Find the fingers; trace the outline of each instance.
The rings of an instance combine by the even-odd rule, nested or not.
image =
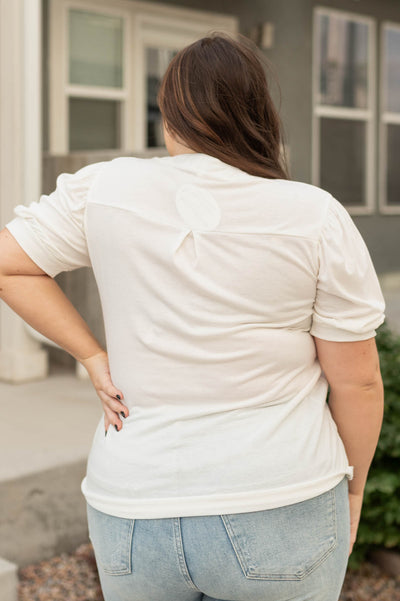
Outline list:
[[[112,384],[111,379],[109,382],[105,382],[100,388],[100,390],[111,398],[113,399],[117,399],[120,403],[123,399],[123,393]]]
[[[105,421],[107,424],[106,430],[110,426],[116,429],[116,431],[120,431],[123,425],[121,420],[118,416],[118,414],[109,409],[103,402],[103,406],[105,417]]]
[[[104,421],[105,435],[110,425],[114,426],[118,432],[123,426],[121,419],[129,417],[129,409],[123,402],[124,395],[121,390],[115,387],[111,379],[107,353],[104,350],[82,361],[88,372],[96,392],[102,403],[105,415]]]
[[[104,412],[104,422],[105,436],[107,436],[108,429],[110,424],[108,418]]]
[[[101,391],[100,392],[101,396],[101,400],[107,404],[107,407],[116,413],[123,413],[125,417],[126,418],[127,418],[129,414],[129,410],[128,409],[122,402],[117,400],[113,398]]]
[[[116,413],[122,413],[123,418],[127,418],[129,414],[129,410],[127,406],[122,402],[122,393],[113,394],[109,391],[103,391],[109,399],[109,405]]]
[[[128,407],[118,400],[112,397],[106,393],[102,390],[98,390],[97,393],[102,403],[105,415],[105,430],[108,430],[109,425],[112,425],[118,431],[122,428],[123,424],[122,419],[126,419],[129,415],[129,411]]]
[[[116,414],[103,407],[104,409],[104,422],[105,436],[107,436],[108,431],[110,427],[114,429],[119,432],[122,428],[122,422],[120,419],[116,419]]]
[[[349,557],[351,553],[352,553],[354,545],[356,541],[358,527],[351,526],[350,531],[350,542]]]

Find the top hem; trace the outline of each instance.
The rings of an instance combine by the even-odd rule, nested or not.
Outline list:
[[[310,481],[301,485],[286,486],[276,489],[204,496],[140,499],[119,499],[114,497],[110,501],[104,500],[103,496],[90,491],[87,482],[87,476],[82,480],[81,490],[88,504],[99,511],[118,517],[130,519],[147,519],[215,515],[221,515],[233,513],[242,513],[266,510],[301,502],[322,494],[334,487],[345,477],[352,480],[353,474],[353,466],[348,466],[347,470],[328,475],[317,481]]]

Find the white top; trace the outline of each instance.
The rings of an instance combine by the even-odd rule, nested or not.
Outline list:
[[[120,158],[87,166],[74,174],[59,175],[55,192],[28,207],[18,205],[15,218],[6,226],[26,252],[49,275],[92,264],[101,297],[112,380],[124,394],[130,414],[119,433],[111,426],[105,438],[103,416],[98,424],[81,489],[88,502],[98,510],[125,518],[150,518],[247,512],[295,503],[323,493],[353,472],[326,402],[327,382],[317,362],[313,336],[332,341],[355,341],[371,338],[384,319],[384,301],[368,250],[346,209],[325,190],[305,183],[252,176],[202,152],[149,158]]]

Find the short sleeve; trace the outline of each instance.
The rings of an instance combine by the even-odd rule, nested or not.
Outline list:
[[[376,335],[376,328],[384,322],[385,303],[377,276],[369,252],[361,235],[347,211],[336,199],[332,197],[321,233],[319,248],[319,270],[316,295],[314,304],[312,326],[310,332],[313,336],[330,341],[356,341],[365,340]]]
[[[87,245],[84,224],[84,216],[88,195],[95,178],[105,163],[99,162],[84,167],[72,174],[64,173],[58,176],[55,190],[49,195],[42,195],[38,202],[32,202],[29,206],[18,205],[14,210],[16,217],[5,226],[28,255],[43,271],[52,277],[63,271],[68,271],[81,267],[91,265]]]

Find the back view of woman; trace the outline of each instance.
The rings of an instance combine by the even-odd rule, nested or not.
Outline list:
[[[384,302],[369,253],[355,225],[339,201],[322,188],[290,180],[281,153],[281,128],[258,53],[245,38],[216,33],[201,39],[181,50],[171,61],[158,93],[169,157],[121,158],[94,164],[58,178],[56,190],[28,207],[17,206],[16,216],[0,234],[0,296],[31,325],[62,346],[86,367],[105,410],[94,437],[82,490],[87,502],[89,530],[106,601],[337,601],[355,538],[366,478],[378,438],[382,416],[383,393],[374,335],[384,319]],[[101,297],[108,351],[103,350],[52,278],[61,271],[92,265]]]

